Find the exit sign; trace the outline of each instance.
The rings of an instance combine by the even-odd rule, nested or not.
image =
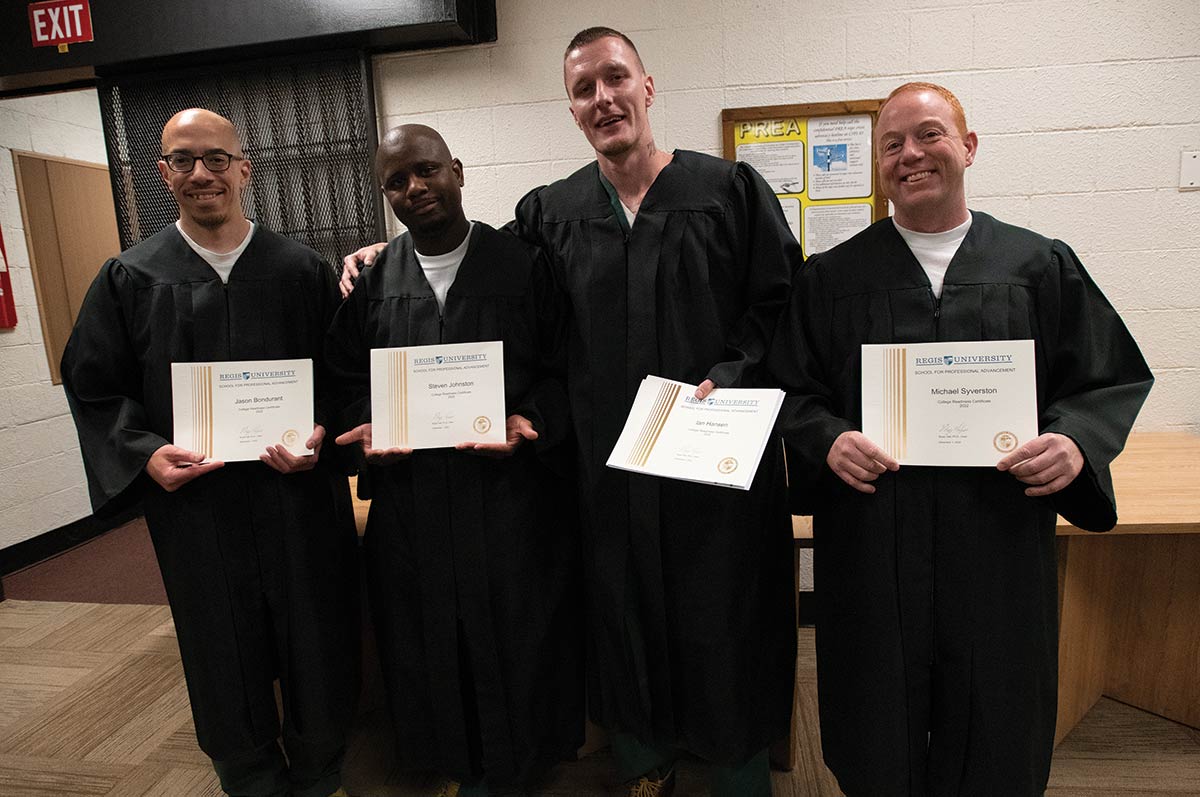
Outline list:
[[[90,13],[89,0],[47,0],[29,4],[28,11],[33,47],[58,46],[63,51],[68,44],[93,41],[92,23]]]

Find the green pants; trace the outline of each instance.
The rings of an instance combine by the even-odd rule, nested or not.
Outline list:
[[[285,759],[279,744],[275,741],[236,757],[212,761],[224,792],[231,797],[328,797],[341,786],[340,770],[344,749],[333,751],[313,749],[293,738],[288,745],[289,758]]]
[[[768,751],[764,749],[742,764],[733,766],[711,766],[710,797],[771,797],[771,790]],[[661,774],[671,769],[680,752],[672,748],[647,745],[627,733],[610,733],[609,736],[617,768],[623,779],[630,779],[644,775],[656,770]]]

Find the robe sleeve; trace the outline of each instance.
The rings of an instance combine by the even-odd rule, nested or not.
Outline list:
[[[337,386],[340,382],[331,369],[324,345],[327,334],[341,303],[340,293],[337,286],[337,275],[333,268],[322,259],[316,263],[317,275],[316,322],[320,330],[317,353],[314,359],[314,423],[325,427],[326,438],[321,448],[321,458],[340,472],[354,473],[354,456],[334,443],[335,431],[340,422],[341,411]]]
[[[1052,242],[1051,262],[1038,288],[1037,303],[1043,352],[1048,364],[1048,378],[1039,420],[1040,431],[1064,434],[1076,442],[1085,458],[1085,468],[1070,486],[1051,497],[1056,510],[1071,523],[1086,530],[1099,531],[1111,529],[1118,519],[1109,465],[1122,449],[1135,419],[1152,386],[1153,377],[1137,345],[1121,319],[1087,273],[1073,251],[1061,241]]]
[[[820,255],[814,255],[797,270],[788,307],[773,338],[767,364],[771,380],[787,393],[776,427],[786,443],[789,489],[794,514],[813,514],[822,494],[821,483],[828,471],[826,458],[833,443],[841,433],[857,429],[852,423],[838,414],[827,342],[837,333],[832,327],[832,298],[824,284],[825,278],[820,267]]]
[[[104,264],[85,296],[76,323],[64,351],[61,367],[63,384],[76,425],[93,509],[98,514],[112,514],[140,498],[145,465],[153,452],[171,442],[151,430],[143,396],[143,374],[129,331],[134,289],[131,278],[119,261],[113,258]]]
[[[325,351],[326,369],[332,383],[330,395],[336,409],[331,412],[330,419],[333,428],[326,430],[335,437],[360,425],[369,422],[371,417],[370,396],[370,346],[365,337],[364,328],[369,303],[366,282],[360,278],[359,284],[337,308],[325,338]],[[375,265],[382,265],[382,255]]]
[[[781,312],[786,306],[793,268],[803,260],[801,248],[788,227],[778,200],[764,179],[750,165],[738,163],[727,218],[733,240],[739,241],[736,253],[745,272],[744,293],[745,310],[729,330],[726,341],[726,358],[710,368],[707,377],[717,386],[742,387],[755,385],[756,369],[764,360]]]
[[[573,456],[569,444],[572,438],[568,395],[566,387],[566,346],[569,324],[569,303],[565,290],[544,253],[539,248],[535,253],[531,282],[537,319],[537,344],[541,375],[511,414],[521,414],[532,422],[540,437],[534,442],[535,449],[546,464],[561,472],[569,469]]]
[[[518,201],[514,213],[514,219],[506,224],[502,229],[514,235],[529,245],[541,248],[545,248],[545,242],[542,237],[541,226],[541,191],[547,186],[540,186],[531,190]]]

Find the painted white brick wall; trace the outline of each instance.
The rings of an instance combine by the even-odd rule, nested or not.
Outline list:
[[[18,319],[17,329],[0,331],[0,511],[5,519],[0,525],[0,549],[89,515],[90,508],[76,434],[62,387],[51,384],[17,190],[11,151],[15,149],[106,164],[97,93],[89,90],[21,98],[0,100],[0,228],[3,232]]]
[[[465,203],[471,216],[497,225],[510,219],[514,200],[537,184],[564,176],[591,157],[586,142],[571,122],[561,82],[561,53],[573,33],[594,23],[620,28],[635,40],[660,93],[651,115],[658,145],[719,153],[721,108],[882,97],[903,81],[928,78],[957,92],[982,143],[976,165],[967,173],[971,206],[1070,243],[1134,332],[1159,380],[1139,420],[1139,429],[1200,431],[1200,202],[1200,192],[1178,192],[1179,151],[1200,148],[1200,10],[1194,0],[1052,0],[1020,3],[953,0],[879,0],[869,5],[849,0],[612,0],[598,13],[595,3],[502,0],[498,4],[499,41],[495,44],[433,53],[384,55],[374,61],[381,129],[414,120],[437,126],[466,167]]]

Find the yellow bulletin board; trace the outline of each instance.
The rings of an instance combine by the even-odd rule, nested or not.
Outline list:
[[[723,157],[747,162],[758,170],[772,187],[806,256],[828,249],[889,214],[887,200],[878,188],[873,149],[873,129],[882,100],[862,100],[841,102],[800,104],[727,109],[722,111]]]

